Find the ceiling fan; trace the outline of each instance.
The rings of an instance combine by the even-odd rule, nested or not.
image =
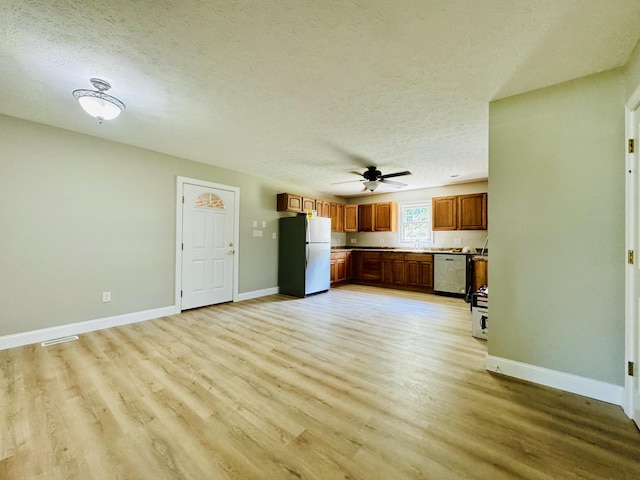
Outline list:
[[[387,185],[395,188],[399,188],[407,186],[407,184],[400,182],[388,180],[390,178],[408,175],[412,173],[408,171],[404,171],[387,174],[384,174],[374,166],[369,166],[366,171],[362,173],[353,171],[352,173],[363,176],[363,180],[359,180],[364,184],[366,190],[374,191],[381,184]],[[336,182],[339,183],[348,183],[352,181],[346,182]]]

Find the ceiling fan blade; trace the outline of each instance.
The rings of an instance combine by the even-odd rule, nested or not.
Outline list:
[[[401,172],[396,172],[394,173],[381,175],[381,179],[396,177],[400,176],[411,175],[411,172],[409,171],[403,171]]]
[[[350,183],[358,182],[362,182],[364,180],[350,180],[348,181],[336,182],[330,183],[330,185],[334,185]]]
[[[384,184],[395,188],[399,188],[407,186],[407,184],[401,182],[386,180],[385,178],[381,178],[383,179],[380,179],[380,182]]]

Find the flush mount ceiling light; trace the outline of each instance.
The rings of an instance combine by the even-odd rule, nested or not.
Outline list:
[[[90,115],[98,119],[100,124],[105,120],[112,120],[119,116],[126,108],[124,103],[118,99],[108,94],[104,93],[111,88],[110,84],[103,80],[91,77],[90,81],[97,90],[89,90],[81,89],[73,91],[73,95],[79,102],[82,108]]]
[[[376,188],[377,189],[380,184],[381,183],[375,180],[369,180],[371,181],[367,181],[363,182],[363,183],[366,188],[367,189],[373,192]]]

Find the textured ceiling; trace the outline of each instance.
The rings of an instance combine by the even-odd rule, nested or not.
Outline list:
[[[343,0],[249,0],[229,1],[183,0],[3,0],[0,19],[0,113],[48,124],[202,162],[298,184],[300,191],[312,190],[350,197],[363,189],[359,182],[331,184],[359,178],[351,172],[375,164],[385,173],[409,169],[414,175],[398,179],[420,188],[488,177],[488,101],[624,65],[640,36],[640,0]],[[114,85],[110,93],[125,102],[128,110],[116,120],[100,125],[82,111],[70,92],[79,88],[91,88],[89,77],[101,77]]]

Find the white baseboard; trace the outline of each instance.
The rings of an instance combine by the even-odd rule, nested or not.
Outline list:
[[[168,306],[149,310],[75,323],[8,335],[0,337],[0,350],[2,350],[37,343],[53,339],[85,333],[94,331],[153,319],[176,314],[181,312],[178,306]]]
[[[237,297],[237,301],[242,301],[269,295],[278,294],[279,292],[279,287],[274,287],[270,288],[243,293],[239,293]]]
[[[554,388],[622,406],[624,395],[624,387],[584,377],[574,375],[508,359],[487,355],[485,366],[486,370],[529,381]]]

